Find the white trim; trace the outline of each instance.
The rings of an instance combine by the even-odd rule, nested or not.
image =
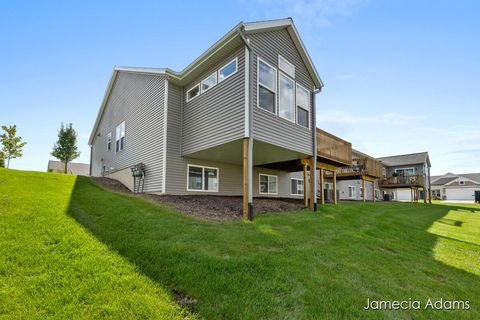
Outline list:
[[[167,132],[168,106],[168,79],[165,79],[165,83],[164,90],[165,88],[164,101],[164,121],[163,126],[164,124],[163,133],[163,158],[162,179],[162,193],[166,193],[166,174],[167,152]]]
[[[258,179],[259,187],[258,192],[259,194],[272,195],[278,195],[278,189],[279,185],[278,176],[274,175],[265,174],[261,173],[259,173],[259,181]],[[267,176],[267,188],[269,189],[270,179],[268,178],[273,177],[277,178],[276,179],[276,192],[274,193],[269,192],[265,193],[266,192],[261,192],[260,183],[260,176]],[[267,190],[269,191],[271,190]]]
[[[210,167],[201,165],[191,164],[187,164],[187,191],[198,192],[219,192],[219,168],[215,167]],[[202,188],[201,190],[195,189],[190,189],[189,186],[189,171],[190,167],[193,167],[202,168]],[[204,169],[213,169],[217,171],[217,186],[216,190],[205,190],[204,171]]]
[[[206,92],[218,84],[218,74],[216,70],[215,72],[214,72],[205,78],[200,82],[200,93],[202,93]],[[212,76],[215,76],[215,83],[208,88],[207,89],[203,89],[203,83]]]
[[[290,195],[293,196],[303,196],[305,191],[305,184],[303,182],[305,181],[302,179],[294,178],[290,178]],[[302,181],[303,185],[302,193],[301,194],[297,193],[295,193],[297,194],[292,193],[292,183],[291,185],[292,180],[296,180],[297,182],[297,191],[298,193],[298,181]]]
[[[245,99],[244,126],[245,130],[244,135],[244,137],[249,137],[250,133],[250,110],[249,106],[250,98],[249,93],[250,95],[249,70],[249,50],[247,46],[245,46],[244,68],[245,72],[244,71],[245,77]]]
[[[349,199],[353,199],[357,197],[356,186],[348,186],[348,197]],[[352,191],[352,196],[350,196],[350,188],[352,188],[353,192]]]
[[[278,57],[278,68],[290,77],[294,79],[295,79],[295,65],[289,61],[279,54]],[[281,68],[281,61],[282,61],[288,65],[290,65],[292,67],[293,71],[293,75],[291,75],[285,70]]]
[[[200,83],[197,83],[197,84],[190,88],[186,93],[186,102],[188,102],[194,99],[200,95],[201,93],[200,87]],[[191,98],[189,98],[189,92],[198,87],[198,94]]]
[[[126,133],[126,127],[125,120],[124,120],[118,124],[115,128],[115,152],[116,154],[124,150],[125,149],[126,141],[126,137],[125,139]],[[122,134],[122,130],[121,126],[123,125],[123,129],[124,135],[123,133],[124,143],[122,148],[121,142]],[[117,137],[117,128],[119,128],[120,127],[120,133],[118,136],[120,137]],[[117,141],[120,141],[118,151],[117,148]]]
[[[311,96],[312,92],[297,82],[296,84],[295,93],[295,124],[307,129],[311,130],[312,107],[312,105]],[[309,109],[305,109],[304,107],[298,105],[297,100],[297,96],[298,88],[299,88],[306,91],[307,95],[307,106],[305,106]],[[304,110],[308,113],[307,123],[306,127],[298,123],[298,115],[297,108],[300,108]]]
[[[236,57],[218,69],[217,74],[217,83],[223,82],[224,81],[238,72],[238,57]],[[235,71],[227,76],[225,78],[221,79],[220,74],[221,70],[228,66],[230,63],[235,62]]]
[[[107,152],[110,152],[111,151],[112,141],[112,132],[109,132],[107,135]]]
[[[287,74],[282,71],[278,71],[278,75],[277,79],[278,83],[277,82],[278,92],[278,117],[282,118],[295,124],[296,124],[296,81]],[[293,118],[292,120],[287,118],[280,115],[280,100],[281,102],[280,96],[281,98],[280,89],[280,77],[283,76],[287,79],[293,82],[293,89],[292,87],[293,93]]]
[[[277,90],[275,90],[263,84],[260,84],[259,79],[260,75],[259,71],[259,67],[260,61],[275,70],[274,75],[275,79],[274,80],[275,86],[279,86],[277,84],[277,77],[278,79],[277,73],[277,69],[261,58],[257,56],[257,86],[257,108],[278,116],[277,103]],[[259,107],[259,100],[260,102],[259,95],[259,87],[261,86],[270,91],[274,93],[274,106],[275,112],[272,112],[266,109]]]

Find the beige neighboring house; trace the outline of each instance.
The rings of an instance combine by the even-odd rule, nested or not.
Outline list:
[[[67,173],[70,174],[74,174],[78,175],[89,176],[90,168],[89,164],[81,163],[74,163],[70,162],[67,166]],[[48,165],[47,172],[51,172],[62,173],[64,172],[64,163],[63,163],[59,161],[49,160]]]
[[[432,196],[436,199],[453,201],[457,200],[466,201],[474,201],[475,197],[475,191],[480,191],[480,173],[455,174],[450,172],[442,176],[432,176]]]

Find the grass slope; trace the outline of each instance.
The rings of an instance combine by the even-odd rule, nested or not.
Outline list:
[[[192,315],[181,311],[173,302],[168,292],[176,291],[199,300],[191,311],[203,318],[248,319],[269,318],[326,319],[351,318],[480,319],[480,206],[383,203],[369,204],[357,203],[326,206],[316,213],[306,211],[258,216],[253,223],[234,222],[211,223],[184,216],[173,210],[145,200],[104,190],[87,178],[2,170],[0,174],[0,228],[7,231],[0,235],[0,313],[19,318],[31,316],[31,310],[37,310],[39,316],[48,315],[83,317],[114,317],[120,314],[135,317],[155,318]],[[382,300],[421,300],[434,299],[469,300],[471,308],[466,311],[411,310],[401,311],[364,311],[367,298]]]

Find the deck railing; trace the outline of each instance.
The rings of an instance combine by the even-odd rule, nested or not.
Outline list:
[[[352,148],[351,143],[344,140],[318,128],[316,129],[317,139],[317,156],[322,157],[328,160],[338,162],[347,166],[351,165],[352,161]]]
[[[392,177],[394,176],[387,177],[380,179],[380,185],[383,186],[424,186],[425,184],[425,180],[423,176],[419,175],[412,175],[410,176],[402,176]]]
[[[380,178],[382,175],[383,168],[382,164],[378,161],[374,159],[370,158],[363,158],[361,159],[354,159],[351,167],[344,167],[339,169],[337,173],[341,175],[357,174],[368,175],[373,177]]]

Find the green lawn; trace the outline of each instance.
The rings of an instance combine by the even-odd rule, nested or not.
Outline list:
[[[196,317],[210,319],[312,319],[389,318],[398,319],[480,319],[480,205],[433,205],[402,203],[350,203],[324,207],[316,213],[306,211],[258,216],[253,223],[240,222],[212,223],[188,217],[143,199],[107,191],[87,178],[56,174],[36,173],[0,169],[0,318],[155,318]],[[420,310],[392,311],[362,310],[368,298],[380,300],[418,300],[437,299],[470,301],[470,311]],[[173,290],[199,301],[187,310],[179,306],[172,297]]]

